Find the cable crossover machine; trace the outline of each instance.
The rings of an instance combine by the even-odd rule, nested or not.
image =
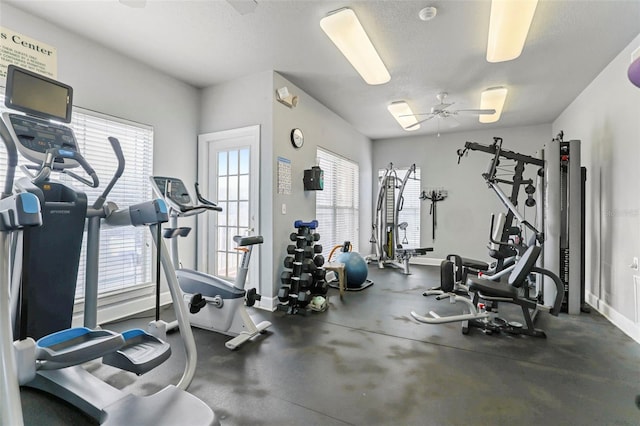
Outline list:
[[[405,240],[399,241],[399,231],[404,231],[406,236],[406,229],[408,225],[406,222],[399,223],[399,215],[403,208],[404,202],[404,190],[409,179],[416,179],[416,165],[412,164],[404,176],[400,179],[397,169],[394,168],[393,163],[389,163],[379,181],[379,187],[376,208],[373,219],[371,242],[374,246],[375,253],[365,257],[368,263],[374,261],[382,268],[389,266],[401,269],[404,274],[410,274],[409,263],[411,257],[423,255],[433,251],[433,247],[407,247]]]

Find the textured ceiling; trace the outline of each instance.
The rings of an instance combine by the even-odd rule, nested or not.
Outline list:
[[[640,31],[640,0],[540,0],[522,57],[513,61],[492,64],[485,61],[490,0],[456,1],[371,0],[367,1],[311,1],[259,0],[254,12],[241,15],[225,0],[178,1],[148,0],[143,8],[128,7],[117,1],[22,1],[0,0],[138,60],[197,87],[205,87],[266,70],[276,70],[349,122],[362,133],[374,139],[432,133],[545,123],[551,122]],[[319,20],[329,12],[342,7],[350,7],[355,11],[390,71],[391,81],[385,85],[368,86],[341,55],[319,27]],[[479,124],[477,117],[457,116],[458,126],[453,129],[433,119],[414,132],[403,131],[385,108],[395,100],[406,100],[416,112],[428,112],[437,101],[435,95],[446,90],[456,109],[478,108],[481,90],[498,85],[509,87],[509,93],[501,120],[493,124]],[[426,23],[418,19],[418,11],[428,5],[438,7],[437,18]]]

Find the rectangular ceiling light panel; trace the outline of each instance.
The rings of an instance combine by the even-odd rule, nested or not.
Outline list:
[[[486,58],[488,62],[500,62],[512,60],[520,56],[522,52],[536,8],[538,0],[492,0]]]
[[[388,107],[388,110],[404,130],[411,131],[417,130],[421,127],[417,123],[417,119],[414,113],[406,102],[402,101],[392,102]]]
[[[321,19],[320,25],[323,30],[356,70],[368,84],[373,85],[384,84],[390,80],[390,75],[388,71],[352,9],[344,8],[332,13]]]
[[[481,95],[481,109],[493,109],[497,112],[493,114],[488,114],[480,115],[479,118],[480,123],[492,123],[499,120],[502,112],[507,94],[507,89],[503,87],[496,87],[485,90]]]

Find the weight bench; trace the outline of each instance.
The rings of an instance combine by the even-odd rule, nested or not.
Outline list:
[[[408,275],[410,274],[409,267],[409,262],[411,257],[425,255],[429,252],[434,252],[434,247],[407,248],[397,247],[396,252],[397,258],[401,263],[404,274]]]
[[[476,327],[488,334],[499,331],[515,334],[524,334],[536,337],[546,337],[544,331],[534,328],[533,324],[535,317],[539,311],[546,311],[555,316],[559,314],[564,294],[564,286],[559,277],[548,270],[536,267],[535,264],[541,252],[541,246],[530,246],[515,265],[507,281],[495,281],[475,276],[467,277],[466,286],[472,298],[456,294],[453,280],[441,283],[443,287],[439,290],[428,290],[424,295],[435,295],[438,300],[448,298],[451,304],[458,302],[464,303],[469,311],[459,315],[441,316],[433,311],[424,316],[412,311],[411,316],[419,322],[431,324],[438,324],[463,321],[463,334],[467,334],[470,327]],[[490,320],[490,313],[480,311],[476,308],[480,299],[485,300],[511,303],[521,307],[525,325],[503,321],[498,322]],[[550,277],[556,285],[556,295],[552,306],[541,305],[535,300],[528,297],[528,276],[533,273],[537,273]]]

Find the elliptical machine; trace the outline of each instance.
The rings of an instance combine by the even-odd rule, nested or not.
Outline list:
[[[210,211],[221,212],[222,208],[207,200],[200,194],[197,183],[195,184],[196,196],[199,203],[194,204],[185,185],[180,178],[153,176],[150,179],[155,193],[164,199],[169,207],[170,227],[165,230],[164,237],[171,239],[171,255],[179,283],[184,295],[184,302],[189,309],[189,320],[193,326],[235,337],[224,344],[229,349],[234,350],[257,335],[263,333],[272,324],[265,320],[256,325],[244,306],[252,306],[262,298],[254,289],[245,290],[246,278],[252,251],[255,245],[263,243],[263,236],[235,236],[234,241],[239,245],[238,250],[243,252],[235,283],[232,283],[221,278],[194,270],[180,267],[177,238],[187,236],[191,228],[178,226],[178,218],[191,216]]]
[[[97,271],[98,253],[99,226],[102,219],[113,225],[149,226],[152,233],[168,220],[166,204],[161,200],[152,200],[122,209],[105,200],[124,168],[124,157],[117,138],[108,138],[120,166],[94,205],[88,206],[86,194],[68,185],[49,179],[51,173],[64,173],[82,183],[95,188],[99,186],[98,176],[79,151],[73,131],[59,122],[71,122],[72,87],[11,65],[7,69],[7,89],[5,103],[8,107],[28,114],[4,113],[0,122],[0,136],[10,152],[10,165],[3,197],[10,193],[14,176],[16,149],[26,158],[38,164],[35,174],[25,170],[27,176],[16,182],[21,202],[7,212],[41,214],[42,226],[38,227],[35,219],[29,222],[17,218],[9,229],[15,231],[18,225],[28,225],[9,250],[0,250],[9,255],[0,262],[0,284],[6,280],[6,264],[9,257],[13,261],[10,292],[1,287],[0,311],[4,319],[15,310],[14,324],[2,323],[2,355],[10,364],[3,363],[2,388],[15,393],[16,376],[19,384],[45,391],[66,401],[102,424],[174,425],[179,423],[220,425],[214,413],[205,403],[186,391],[194,375],[196,362],[195,341],[190,333],[183,334],[187,359],[182,377],[177,386],[170,385],[151,395],[140,397],[115,388],[84,369],[81,364],[101,358],[102,363],[140,375],[158,366],[170,356],[171,348],[163,339],[139,329],[118,333],[98,328],[94,322],[97,305]],[[87,276],[85,290],[85,327],[70,328],[83,232],[87,218]],[[4,410],[8,412],[9,424],[21,425],[22,420],[19,396],[12,395],[6,402],[3,391],[1,421],[5,422]],[[159,238],[158,243],[172,299],[179,300],[180,291],[166,250]],[[185,313],[177,308],[176,315],[181,326],[189,329]],[[79,166],[88,175],[88,179],[67,170]],[[12,343],[16,362],[10,356],[5,358],[6,350]],[[7,221],[2,213],[6,200],[0,206],[2,222]],[[24,204],[30,198],[34,201],[31,206]],[[8,293],[11,307],[6,309]],[[11,342],[14,332],[19,339]],[[4,235],[0,242],[6,243]]]

